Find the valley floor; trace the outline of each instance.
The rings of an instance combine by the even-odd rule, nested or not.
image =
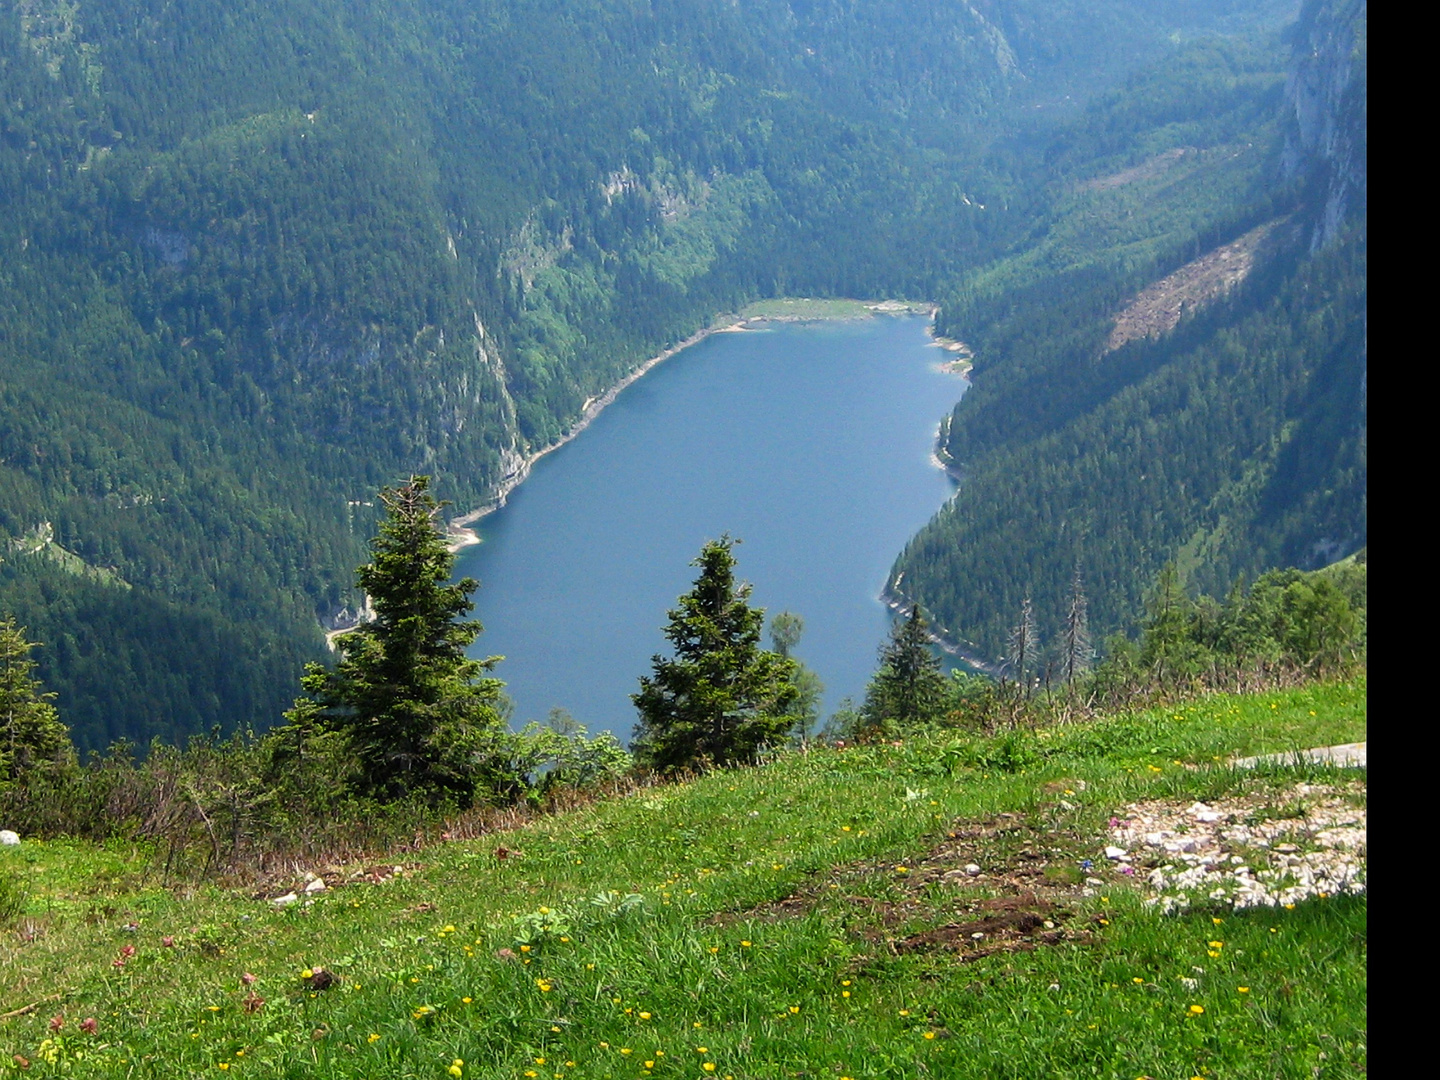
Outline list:
[[[329,887],[278,908],[268,897],[304,884],[300,876],[260,893],[163,882],[163,853],[33,840],[0,852],[0,869],[23,877],[29,896],[0,953],[0,1042],[7,1060],[35,1075],[607,1078],[982,1077],[1345,1077],[1366,1072],[1365,772],[1312,762],[1235,767],[1232,758],[1364,740],[1367,686],[1362,680],[1263,695],[1221,696],[1084,725],[987,739],[946,736],[884,746],[785,752],[766,765],[638,791],[476,840],[448,843],[365,867],[314,867]]]

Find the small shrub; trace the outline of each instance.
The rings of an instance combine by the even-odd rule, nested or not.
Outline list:
[[[982,752],[979,763],[984,767],[996,769],[1006,772],[1019,772],[1039,761],[1040,755],[1035,739],[1026,733],[1018,731],[1011,731],[991,742]]]

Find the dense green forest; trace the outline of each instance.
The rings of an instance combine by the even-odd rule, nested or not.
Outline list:
[[[1088,595],[1094,628],[1103,636],[1130,624],[1163,563],[1175,562],[1183,586],[1220,593],[1275,566],[1319,567],[1366,544],[1366,426],[1365,4],[1310,3],[1283,46],[1261,49],[1234,42],[1201,42],[1101,98],[1015,167],[1048,202],[1032,231],[1005,256],[963,277],[938,317],[939,331],[964,340],[975,353],[975,384],[944,427],[941,449],[962,482],[958,494],[901,555],[891,576],[891,591],[923,604],[946,633],[988,658],[1006,657],[1023,605],[1032,604],[1042,642],[1057,641],[1077,572]]]
[[[0,7],[0,606],[41,643],[38,669],[82,749],[274,721],[292,698],[301,664],[322,652],[320,633],[357,606],[352,573],[376,524],[375,490],[420,470],[461,510],[481,505],[529,454],[562,436],[590,400],[651,354],[752,298],[788,294],[951,297],[941,321],[976,342],[981,365],[972,411],[1004,398],[1002,348],[974,332],[1044,334],[1033,313],[1084,313],[1067,334],[1091,334],[1128,288],[1304,198],[1300,171],[1279,185],[1284,51],[1273,31],[1295,15],[1294,0],[1003,0],[842,3],[837,0],[488,0],[484,2],[22,0]],[[1171,179],[1080,195],[1075,184],[1175,148],[1196,148]],[[1270,553],[1306,535],[1307,510],[1291,500],[1265,518]],[[1330,465],[1279,447],[1276,474],[1307,493]],[[1334,280],[1363,272],[1363,234],[1316,255]],[[1334,422],[1319,380],[1299,379],[1300,415]],[[1068,366],[1039,349],[1032,374]],[[950,434],[959,461],[968,421],[958,415]],[[996,611],[1025,571],[1004,571]],[[923,601],[956,628],[938,592]]]

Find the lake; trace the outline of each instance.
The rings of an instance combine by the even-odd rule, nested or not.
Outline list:
[[[772,323],[755,331],[715,334],[663,362],[628,388],[574,440],[542,459],[505,505],[476,524],[482,543],[461,551],[456,572],[480,580],[476,612],[485,628],[471,655],[505,655],[497,670],[516,705],[514,721],[544,720],[552,707],[562,707],[593,733],[608,729],[626,740],[636,717],[630,698],[655,653],[669,651],[662,630],[675,599],[690,587],[697,572],[690,564],[706,540],[728,533],[736,539],[737,574],[754,585],[752,604],[802,616],[806,630],[795,652],[825,683],[824,717],[847,696],[860,701],[891,617],[879,597],[896,554],[952,493],[952,483],[930,457],[938,424],[965,391],[963,378],[939,370],[947,354],[931,346],[922,316],[882,316],[846,322]]]

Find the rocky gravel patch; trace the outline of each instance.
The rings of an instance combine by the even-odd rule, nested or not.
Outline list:
[[[1236,908],[1288,906],[1313,897],[1366,891],[1366,813],[1364,784],[1326,785],[1300,783],[1280,791],[1183,805],[1160,800],[1127,806],[1123,817],[1111,819],[1105,858],[1149,887],[1151,903],[1167,913],[1199,904],[1222,904]]]

